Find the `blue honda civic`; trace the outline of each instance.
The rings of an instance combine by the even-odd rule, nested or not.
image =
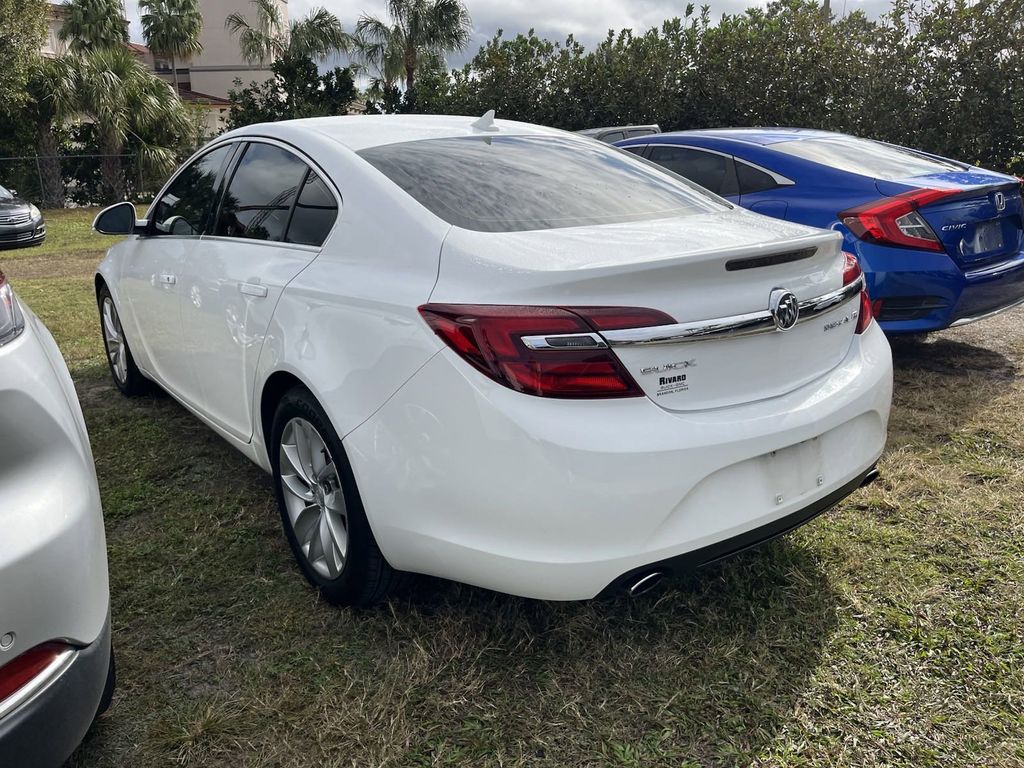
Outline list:
[[[868,289],[879,323],[887,334],[919,334],[968,323],[1024,302],[1024,206],[1021,179],[895,145],[825,131],[781,128],[683,131],[622,140],[616,145],[662,166],[746,208],[766,215],[842,232],[847,250],[856,254],[868,279]]]

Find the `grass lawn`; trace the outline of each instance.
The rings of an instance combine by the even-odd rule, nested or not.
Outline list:
[[[107,240],[87,231],[94,211],[48,213],[49,239],[41,248],[0,253],[0,263],[21,296],[52,329],[72,368],[91,433],[106,514],[119,688],[113,704],[72,759],[71,766],[547,766],[1017,766],[1024,764],[1024,386],[1024,311],[896,347],[896,399],[881,480],[798,532],[642,599],[566,604],[535,602],[425,578],[386,606],[369,612],[341,611],[320,602],[292,563],[265,476],[165,395],[126,401],[113,388],[102,356],[91,277]]]

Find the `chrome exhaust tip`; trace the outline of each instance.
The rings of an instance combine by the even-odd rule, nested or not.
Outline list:
[[[865,476],[862,481],[860,485],[861,488],[865,487],[871,484],[880,478],[880,471],[876,468],[872,468]]]
[[[626,590],[628,595],[635,598],[653,589],[667,574],[663,571],[653,571],[638,578],[629,585]]]

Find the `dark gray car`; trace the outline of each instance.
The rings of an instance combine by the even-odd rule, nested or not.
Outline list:
[[[19,198],[12,192],[0,185],[0,249],[39,245],[45,238],[46,230],[42,214],[36,206]]]

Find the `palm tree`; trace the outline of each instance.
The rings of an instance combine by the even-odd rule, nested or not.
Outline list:
[[[92,50],[128,44],[128,23],[124,17],[120,0],[70,0],[63,6],[65,17],[59,34],[60,40],[68,42],[68,49],[78,55]]]
[[[72,57],[65,56],[51,59],[39,56],[30,69],[26,90],[29,97],[26,107],[28,115],[34,125],[36,134],[36,146],[42,187],[41,194],[44,207],[63,207],[65,203],[65,192],[57,131],[71,117],[76,113],[77,83],[76,61]]]
[[[284,55],[321,59],[348,48],[349,40],[336,16],[323,8],[313,8],[306,17],[292,22],[289,27],[285,27],[277,0],[251,0],[256,12],[256,24],[251,24],[246,17],[239,13],[232,13],[226,18],[225,26],[232,35],[237,35],[241,53],[248,63],[265,65],[274,59]]]
[[[169,141],[152,140],[153,136],[168,138],[186,135],[190,129],[185,109],[168,84],[154,75],[125,46],[95,50],[79,61],[78,110],[95,122],[103,154],[100,171],[104,193],[110,200],[123,200],[126,192],[126,180],[122,172],[121,159],[125,144],[131,136],[141,143],[140,156],[144,166],[159,174],[170,170],[176,162],[175,152]]]
[[[200,53],[202,48],[199,38],[202,30],[203,20],[197,0],[140,0],[139,5],[144,36],[148,47],[157,55],[169,57],[171,64],[175,93],[180,93],[177,66],[177,59],[191,56]]]
[[[352,40],[351,47],[353,57],[359,60],[365,68],[371,72],[370,82],[366,92],[369,99],[376,101],[382,100],[385,94],[395,88],[405,75],[404,52],[399,43],[397,37],[392,36],[383,41],[372,41],[358,35]]]
[[[467,10],[460,0],[388,0],[387,9],[390,22],[364,15],[357,21],[356,34],[366,47],[377,43],[390,58],[393,51],[400,51],[406,90],[414,89],[416,69],[429,56],[442,56],[449,52],[463,50],[472,36],[472,22]]]

